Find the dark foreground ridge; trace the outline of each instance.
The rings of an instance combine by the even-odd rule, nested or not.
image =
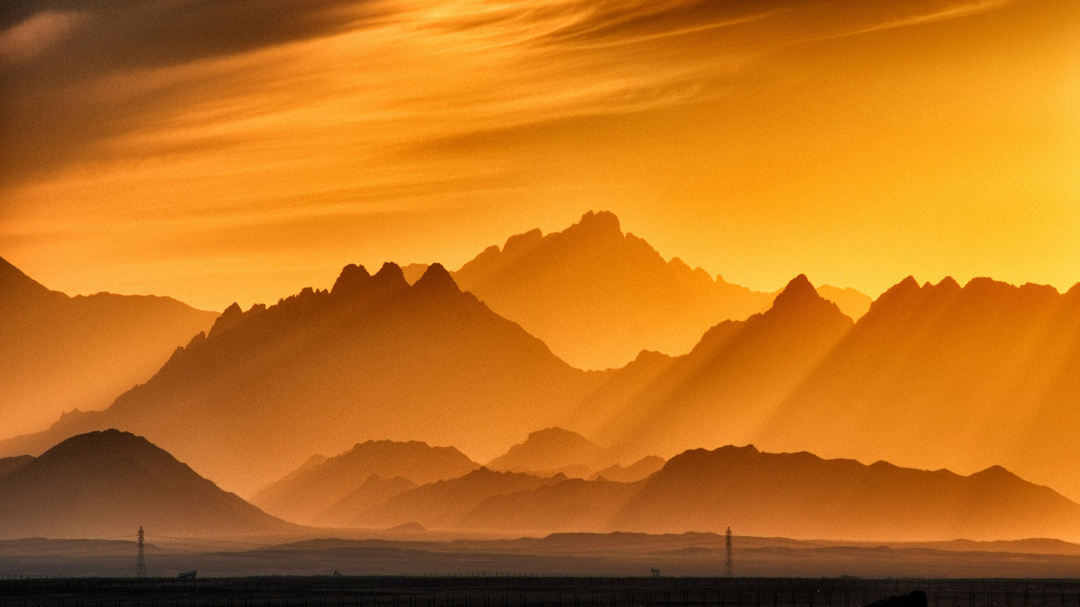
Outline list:
[[[0,607],[31,605],[38,607],[90,606],[219,607],[253,606],[354,607],[627,607],[865,607],[874,605],[990,607],[1016,604],[1052,607],[1075,607],[1080,604],[1080,580],[986,579],[948,580],[943,579],[771,578],[664,577],[655,573],[647,577],[534,577],[488,572],[471,576],[431,577],[347,577],[335,575],[310,577],[198,578],[94,578],[0,579]]]

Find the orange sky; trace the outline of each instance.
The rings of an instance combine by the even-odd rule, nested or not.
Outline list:
[[[817,283],[853,286],[873,296],[910,273],[922,281],[987,275],[1014,283],[1039,282],[1067,288],[1080,280],[1080,4],[1070,0],[768,0],[761,2],[526,0],[371,0],[162,2],[26,0],[0,18],[0,255],[51,288],[74,294],[101,291],[168,294],[205,309],[274,301],[305,286],[327,287],[345,263],[440,261],[455,269],[483,248],[530,228],[561,230],[589,209],[609,209],[661,251],[753,288],[773,291],[801,272]]]

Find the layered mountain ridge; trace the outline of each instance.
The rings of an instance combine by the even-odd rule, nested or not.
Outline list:
[[[45,433],[2,443],[3,454],[37,453],[62,439],[85,431],[114,427],[141,433],[229,488],[249,492],[271,483],[315,452],[337,452],[366,439],[423,440],[431,444],[458,444],[471,453],[495,455],[502,447],[497,437],[519,435],[551,424],[600,380],[599,376],[576,370],[554,356],[543,343],[494,313],[472,295],[459,290],[450,275],[438,263],[428,268],[422,278],[410,287],[397,264],[386,264],[373,276],[360,266],[346,266],[331,291],[305,290],[270,307],[256,306],[246,312],[234,305],[225,311],[206,335],[199,335],[172,357],[152,379],[122,395],[106,412],[68,415]]]
[[[453,273],[455,280],[501,315],[515,321],[549,345],[555,353],[575,367],[590,369],[622,367],[643,349],[678,355],[689,351],[705,330],[724,319],[741,320],[768,309],[777,293],[758,292],[714,278],[700,268],[692,268],[677,257],[667,261],[643,239],[622,231],[619,220],[612,212],[589,212],[577,223],[561,231],[543,235],[539,229],[509,237],[502,249],[492,245]],[[821,287],[846,305],[849,314],[859,316],[871,299],[851,289]]]

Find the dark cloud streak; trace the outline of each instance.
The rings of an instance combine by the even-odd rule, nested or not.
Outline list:
[[[222,57],[345,32],[379,16],[376,1],[368,0],[8,0],[0,13],[0,30],[6,31],[39,15],[52,13],[77,17],[77,24],[67,36],[26,60],[6,60],[0,66],[0,187],[48,171],[92,153],[93,144],[136,125],[151,105],[145,94],[129,98],[119,94],[110,106],[85,98],[84,85],[104,77],[138,69],[151,69]]]

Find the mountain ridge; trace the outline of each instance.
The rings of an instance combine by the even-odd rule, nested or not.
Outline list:
[[[428,268],[425,277],[410,287],[397,264],[388,263],[372,276],[359,266],[346,266],[331,291],[307,288],[271,306],[254,306],[247,311],[231,305],[208,331],[176,351],[151,380],[124,393],[104,412],[70,414],[45,433],[0,443],[0,453],[34,454],[70,435],[112,426],[144,434],[229,488],[248,493],[281,477],[314,452],[343,450],[361,440],[415,438],[434,444],[460,444],[469,452],[498,452],[498,436],[548,425],[601,379],[599,375],[576,370],[554,356],[544,343],[494,313],[470,293],[460,291],[440,266]],[[277,448],[266,453],[262,445],[273,443]]]

